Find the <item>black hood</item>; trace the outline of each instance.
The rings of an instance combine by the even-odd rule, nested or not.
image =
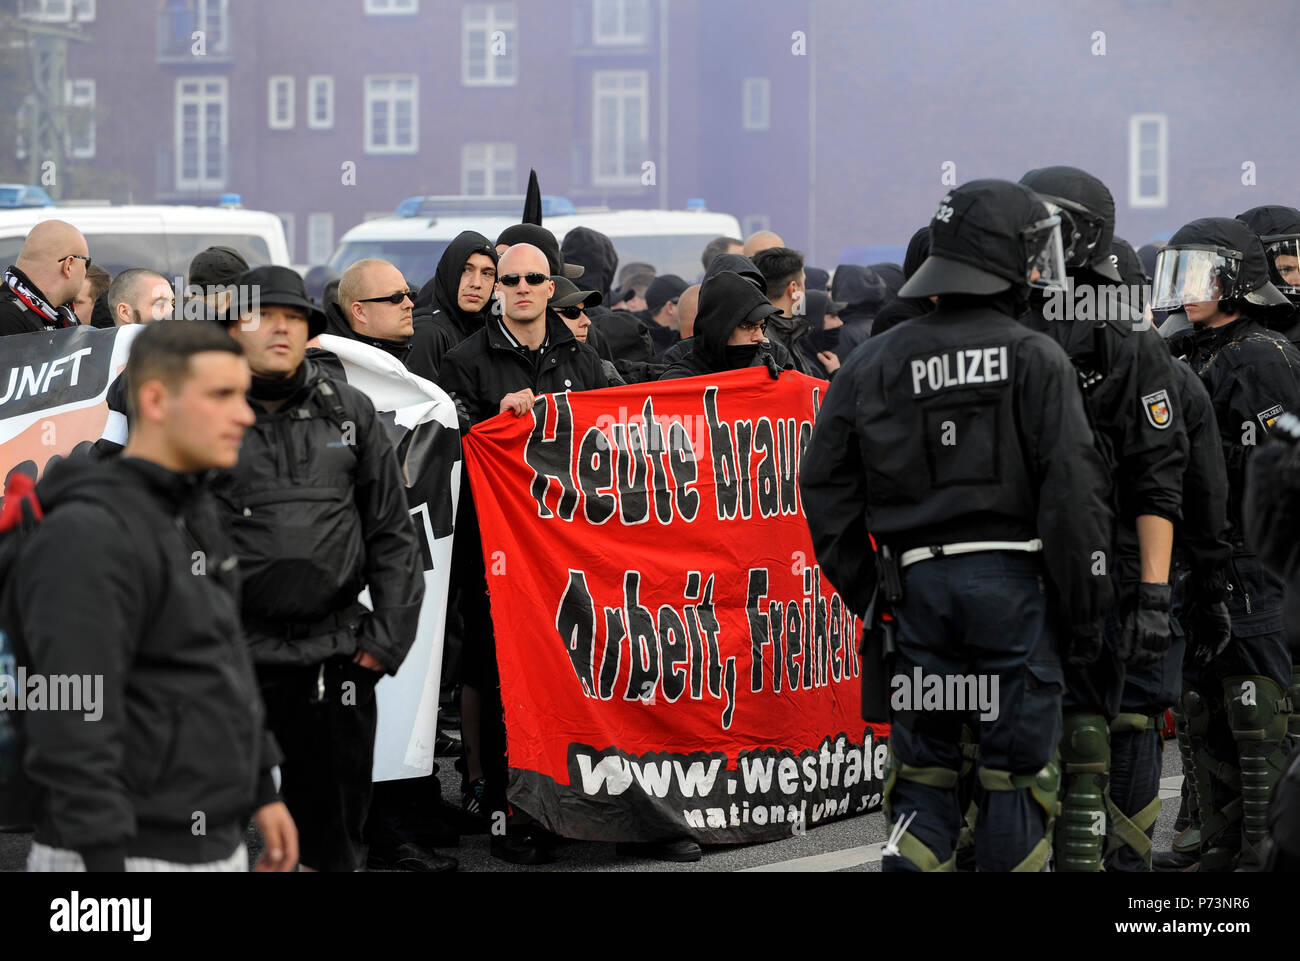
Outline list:
[[[928,225],[916,232],[909,242],[903,263],[903,272],[906,278],[910,279],[930,254],[930,230]]]
[[[806,289],[804,301],[804,318],[811,331],[804,342],[813,355],[825,351],[833,351],[838,347],[842,326],[829,330],[825,329],[827,309],[831,302],[830,296],[824,290]]]
[[[748,320],[761,321],[779,313],[779,308],[775,307],[753,283],[736,273],[725,271],[703,282],[700,293],[699,308],[694,330],[696,347],[714,371],[728,369],[726,347],[731,335],[742,322]]]
[[[1142,262],[1134,248],[1124,239],[1115,236],[1112,241],[1111,257],[1113,265],[1119,274],[1124,285],[1131,287],[1139,287],[1150,283],[1150,278],[1147,274]]]
[[[107,300],[107,290],[94,300],[90,325],[98,329],[111,329],[116,325],[114,317]]]
[[[830,281],[830,273],[822,268],[805,266],[806,289],[811,290],[820,290],[824,291],[828,289]]]
[[[1166,249],[1189,245],[1206,245],[1224,248],[1242,253],[1243,257],[1235,292],[1256,308],[1290,304],[1271,282],[1268,259],[1257,234],[1240,220],[1225,218],[1203,218],[1194,221],[1179,229],[1169,240]]]
[[[579,265],[586,269],[582,277],[584,287],[601,293],[606,303],[610,303],[610,297],[618,266],[618,255],[611,240],[603,234],[586,227],[577,227],[567,233],[561,246],[561,255],[565,263]]]
[[[887,300],[895,297],[907,278],[901,266],[893,263],[880,263],[871,265],[867,268],[874,272],[879,279],[884,283],[887,291]]]
[[[892,297],[884,280],[872,268],[855,265],[843,264],[837,267],[834,276],[831,295],[834,300],[848,305],[840,315],[847,323],[854,319],[871,317]]]
[[[715,258],[707,269],[703,280],[707,281],[724,273],[730,273],[743,277],[753,283],[759,290],[765,294],[766,288],[766,280],[751,259],[739,254],[722,254]]]
[[[495,266],[499,260],[495,248],[485,236],[473,231],[465,231],[452,240],[440,259],[433,278],[421,289],[415,303],[417,313],[439,312],[467,336],[481,327],[492,310],[492,292],[488,291],[487,300],[482,309],[476,312],[463,311],[458,304],[458,291],[464,266],[472,254],[479,253],[489,257]]]
[[[51,460],[36,488],[38,502],[46,513],[65,503],[90,499],[101,501],[115,498],[109,492],[116,488],[129,488],[131,479],[115,470],[108,469],[104,461],[96,457],[75,455],[65,459]],[[114,463],[127,467],[146,478],[152,490],[178,505],[188,499],[202,484],[207,474],[179,474],[152,463],[132,458],[128,459],[114,458]]]
[[[1032,189],[1038,195],[1070,210],[1074,210],[1076,205],[1082,207],[1101,223],[1101,234],[1086,266],[1108,280],[1119,283],[1120,278],[1111,263],[1110,257],[1115,223],[1115,206],[1112,194],[1102,181],[1081,169],[1067,166],[1052,166],[1028,171],[1019,183]],[[1068,252],[1070,239],[1062,229],[1062,240]],[[1067,269],[1071,266],[1067,253]]]

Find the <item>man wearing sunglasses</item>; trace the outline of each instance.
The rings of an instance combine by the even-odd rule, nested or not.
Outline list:
[[[29,234],[15,263],[5,271],[0,289],[0,336],[79,326],[72,304],[81,290],[92,262],[86,240],[78,229],[64,221],[50,220],[36,225]]]
[[[443,357],[437,383],[454,399],[461,413],[462,430],[507,411],[517,417],[529,414],[538,394],[602,388],[609,385],[599,357],[592,348],[579,342],[560,317],[546,308],[555,290],[546,253],[534,245],[514,244],[500,258],[496,293],[501,312],[489,314],[484,326]],[[470,710],[464,712],[468,792],[477,808],[490,818],[495,811],[506,811],[506,744],[495,649],[481,548],[473,549],[477,525],[465,521],[474,517],[472,497],[462,497],[453,567],[458,567],[465,631],[462,670],[464,688],[473,691],[479,720],[475,731]],[[512,823],[506,836],[492,836],[492,856],[514,863],[537,864],[551,860],[549,836],[532,826]]]
[[[736,273],[723,272],[705,280],[700,289],[698,314],[689,352],[666,370],[661,380],[686,378],[755,366],[765,366],[776,377],[783,365],[774,356],[771,345],[765,338],[766,325],[779,311],[755,284]]]

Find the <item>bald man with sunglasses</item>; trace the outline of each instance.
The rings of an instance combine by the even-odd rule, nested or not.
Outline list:
[[[324,306],[327,322],[326,333],[357,340],[392,355],[411,372],[431,380],[435,380],[436,368],[432,351],[433,332],[426,327],[417,329],[413,320],[414,303],[417,293],[409,289],[406,279],[395,265],[382,259],[365,259],[352,264],[339,281],[337,302],[331,301]],[[341,366],[333,355],[324,351],[313,351],[308,356],[313,360],[324,364],[337,376],[342,375]]]

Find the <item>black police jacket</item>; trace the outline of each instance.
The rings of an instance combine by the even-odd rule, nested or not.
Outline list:
[[[507,395],[528,388],[536,394],[599,389],[611,385],[602,367],[599,355],[587,345],[578,343],[569,329],[552,311],[546,311],[547,341],[538,351],[532,352],[511,343],[497,318],[490,319],[483,327],[446,355],[440,368],[438,383],[456,402],[466,429],[500,413],[500,401]]]
[[[1046,318],[1041,303],[1022,319],[1028,327],[1050,335],[1066,352],[1077,369],[1086,409],[1100,448],[1113,472],[1119,532],[1130,551],[1136,552],[1135,526],[1138,515],[1155,515],[1177,524],[1181,515],[1182,481],[1187,460],[1186,431],[1178,407],[1174,373],[1166,344],[1156,331],[1142,324],[1140,316],[1130,317],[1127,308],[1101,321]]]
[[[1209,394],[1197,375],[1183,361],[1174,361],[1173,368],[1175,389],[1188,440],[1188,459],[1182,482],[1182,522],[1176,527],[1176,544],[1183,561],[1195,574],[1199,586],[1212,588],[1216,593],[1226,588],[1231,547],[1227,539],[1228,531],[1227,511],[1228,483],[1217,423]]]
[[[855,612],[865,613],[876,581],[868,532],[899,554],[913,547],[985,540],[1010,541],[1044,540],[1044,561],[1066,626],[1079,635],[1096,636],[1111,600],[1110,578],[1095,576],[1098,554],[1109,551],[1114,517],[1109,504],[1110,481],[1088,425],[1069,359],[1053,341],[989,307],[941,307],[860,345],[829,388],[801,467],[801,491],[818,563]]]
[[[1285,412],[1300,413],[1300,352],[1281,335],[1268,329],[1254,319],[1244,317],[1216,329],[1194,328],[1171,337],[1168,348],[1175,356],[1183,358],[1201,378],[1209,393],[1216,418],[1228,477],[1229,492],[1228,515],[1234,543],[1243,542],[1242,510],[1246,463],[1268,435],[1278,417]]]
[[[249,397],[258,421],[244,435],[238,466],[217,476],[213,486],[234,538],[243,573],[243,613],[245,629],[256,663],[313,665],[337,654],[353,654],[359,647],[395,674],[413,643],[424,589],[421,558],[392,441],[368,397],[345,382],[326,377],[312,361],[305,360],[305,383],[273,413]],[[356,596],[368,585],[374,613],[362,614]]]
[[[82,711],[28,711],[23,715],[28,775],[38,790],[37,842],[81,852],[91,870],[121,870],[125,855],[194,863],[227,857],[238,847],[249,813],[276,798],[270,770],[280,759],[274,740],[264,729],[264,710],[239,621],[239,569],[215,502],[201,481],[135,458],[116,458],[103,463],[77,457],[51,468],[36,490],[47,516],[23,547],[13,583],[18,634],[31,674],[102,677],[101,717],[89,722]],[[194,833],[194,812],[203,812],[205,832]]]

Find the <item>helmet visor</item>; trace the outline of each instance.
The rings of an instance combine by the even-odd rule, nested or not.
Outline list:
[[[1300,237],[1265,238],[1264,242],[1265,250],[1275,275],[1272,279],[1274,284],[1282,293],[1293,296],[1300,295]]]
[[[1241,262],[1241,254],[1214,247],[1190,247],[1170,248],[1166,247],[1159,252],[1153,281],[1151,307],[1156,310],[1177,309],[1191,303],[1213,303],[1233,296]]]
[[[1063,292],[1067,289],[1065,261],[1061,227],[1062,221],[1059,210],[1054,204],[1046,203],[1050,216],[1021,229],[1026,259],[1026,281],[1030,287],[1042,290]]]

